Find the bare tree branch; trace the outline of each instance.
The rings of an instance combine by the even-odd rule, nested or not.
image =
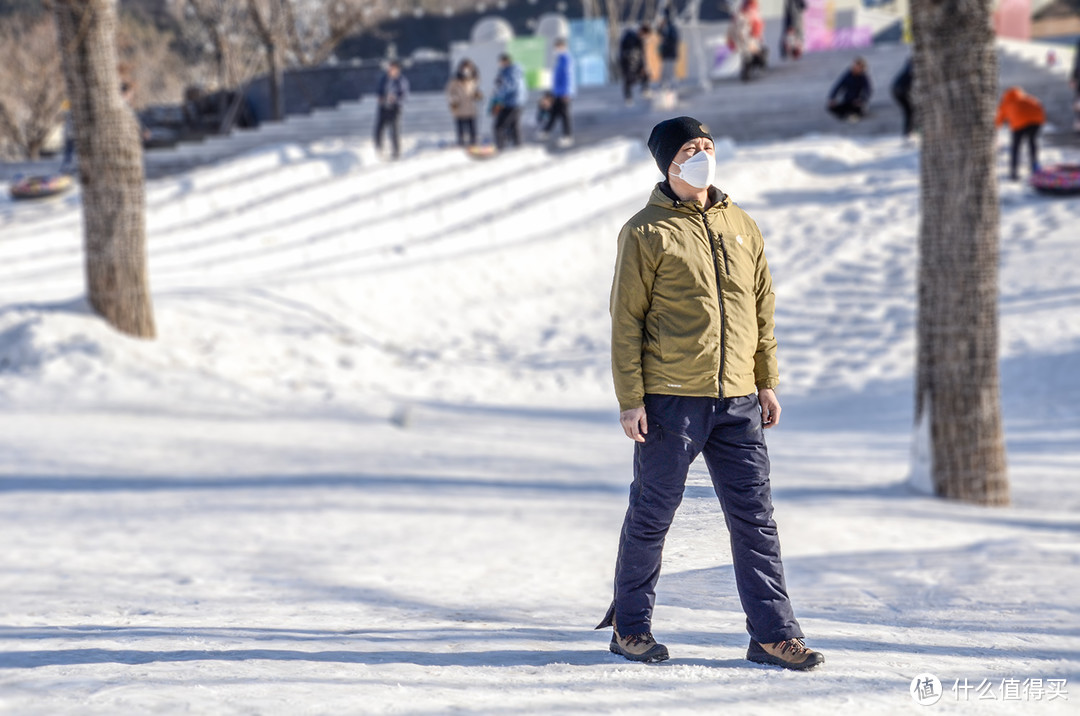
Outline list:
[[[48,138],[56,129],[61,119],[64,90],[55,30],[48,18],[35,19],[17,17],[5,20],[0,30],[0,56],[5,60],[0,65],[0,140],[12,145],[28,158],[36,159]]]

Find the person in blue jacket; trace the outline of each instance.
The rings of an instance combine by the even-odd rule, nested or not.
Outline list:
[[[520,146],[520,121],[522,109],[527,102],[527,90],[523,72],[520,66],[514,63],[510,55],[504,53],[499,56],[500,68],[495,80],[495,87],[492,99],[492,113],[494,117],[494,135],[496,147],[501,150],[508,142],[516,146]]]
[[[868,74],[866,61],[862,57],[857,57],[850,68],[839,79],[830,91],[827,110],[841,120],[857,121],[863,118],[866,112],[872,92],[872,88]]]
[[[377,85],[377,118],[374,136],[376,150],[381,153],[384,130],[389,129],[392,147],[392,157],[397,160],[400,156],[401,107],[409,92],[409,81],[402,75],[400,63],[395,60],[390,62]]]
[[[554,44],[556,56],[553,72],[551,93],[552,97],[550,112],[547,121],[540,134],[541,139],[546,138],[554,127],[556,121],[562,121],[562,136],[559,140],[560,146],[569,146],[572,142],[572,127],[570,115],[570,103],[575,91],[573,59],[567,48],[567,41],[563,38],[558,38]]]

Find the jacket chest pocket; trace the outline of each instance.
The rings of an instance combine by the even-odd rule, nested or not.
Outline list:
[[[755,261],[752,252],[750,239],[737,232],[731,232],[723,236],[724,250],[726,254],[725,289],[753,292],[755,284]],[[724,260],[723,254],[720,260]]]

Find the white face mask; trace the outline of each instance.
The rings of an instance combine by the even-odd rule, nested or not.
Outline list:
[[[715,178],[716,168],[715,156],[705,151],[699,151],[682,164],[672,162],[681,170],[678,177],[691,186],[700,189],[705,189],[712,185]]]

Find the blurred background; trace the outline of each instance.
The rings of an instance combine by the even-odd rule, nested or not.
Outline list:
[[[994,509],[931,497],[919,480],[914,414],[922,129],[904,74],[912,49],[907,5],[839,0],[662,3],[651,0],[122,1],[118,3],[116,76],[144,147],[146,272],[157,336],[143,341],[113,330],[88,302],[83,200],[96,177],[81,162],[53,16],[40,2],[0,2],[0,405],[0,710],[16,713],[624,713],[641,707],[664,713],[905,712],[913,707],[909,686],[920,673],[938,677],[942,702],[975,713],[1069,713],[1080,662],[1080,481],[1080,143],[1076,90],[1080,8],[1075,1],[1005,0],[993,11],[999,90],[1022,87],[1035,122],[999,128],[991,184],[1000,198],[1000,372],[1011,506]],[[675,657],[658,668],[630,664],[606,652],[608,634],[592,631],[610,601],[614,556],[632,474],[632,447],[620,430],[610,375],[608,300],[618,232],[661,178],[644,142],[658,120],[686,114],[706,122],[717,142],[717,184],[760,224],[776,291],[783,422],[768,435],[789,590],[810,643],[829,659],[809,680],[744,662],[746,638],[723,519],[703,465],[695,464],[667,545],[656,610],[657,630]],[[513,92],[497,83],[502,53],[519,72],[524,100],[495,127]],[[572,57],[572,92],[558,95],[556,38]],[[475,65],[464,111],[449,92],[466,58]],[[548,123],[560,95],[572,123]],[[866,84],[849,76],[860,57]],[[408,85],[389,82],[393,62]]]

